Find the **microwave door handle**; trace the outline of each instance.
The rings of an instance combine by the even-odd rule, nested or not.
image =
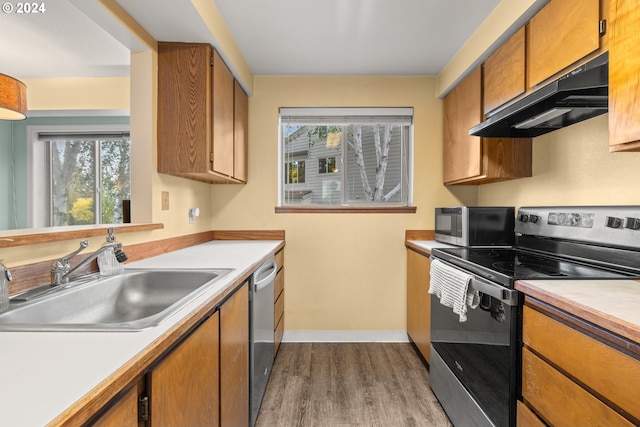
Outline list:
[[[473,275],[470,285],[472,288],[482,293],[493,297],[510,306],[517,306],[519,302],[519,292],[516,290],[509,289],[499,285],[494,284]]]

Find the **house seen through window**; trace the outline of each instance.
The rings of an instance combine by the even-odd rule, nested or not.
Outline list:
[[[283,177],[280,187],[280,206],[317,205],[346,206],[407,206],[410,202],[410,179],[412,124],[412,108],[282,108],[280,112],[281,140],[280,148]]]

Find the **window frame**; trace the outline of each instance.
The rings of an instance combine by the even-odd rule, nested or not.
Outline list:
[[[285,163],[283,155],[283,128],[284,118],[288,115],[296,117],[323,117],[323,122],[318,124],[335,124],[340,118],[357,116],[370,117],[378,116],[383,117],[393,117],[402,116],[409,117],[407,141],[403,146],[403,150],[407,150],[406,159],[406,177],[407,197],[406,204],[392,204],[386,205],[379,203],[335,205],[320,205],[322,204],[300,206],[296,205],[283,205],[283,199],[285,180],[278,178],[278,198],[275,213],[416,213],[416,208],[413,204],[413,184],[414,176],[413,172],[414,156],[414,113],[412,107],[399,108],[395,107],[388,108],[382,107],[345,108],[335,107],[318,107],[316,108],[281,108],[278,115],[278,177],[282,177],[283,170]],[[344,174],[342,170],[339,174],[344,188]],[[339,160],[335,155],[336,164],[345,158],[342,153]]]
[[[107,125],[31,125],[26,127],[27,139],[27,218],[27,226],[31,228],[51,227],[51,183],[50,178],[51,172],[49,142],[38,139],[41,133],[55,133],[59,134],[68,133],[85,133],[92,134],[125,132],[130,134],[130,124],[109,124]],[[97,221],[94,225],[101,225],[101,216],[96,216]],[[100,166],[99,159],[96,163],[96,167]],[[99,151],[95,154],[99,157]],[[46,165],[46,167],[38,166],[39,165]]]

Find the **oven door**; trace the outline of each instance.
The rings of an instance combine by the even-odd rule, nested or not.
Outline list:
[[[480,291],[481,301],[479,307],[467,310],[467,321],[460,323],[459,318],[449,307],[442,306],[436,296],[431,296],[431,353],[430,386],[455,426],[495,426],[500,427],[515,426],[516,399],[520,393],[519,370],[521,332],[521,308],[519,292],[474,276],[470,286]]]

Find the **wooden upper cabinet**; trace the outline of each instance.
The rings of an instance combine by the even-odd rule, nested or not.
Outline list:
[[[609,35],[609,138],[611,151],[640,151],[640,30],[640,11],[636,3],[623,0],[612,0],[609,4],[610,8]]]
[[[528,63],[529,75],[529,87],[531,88],[575,63],[589,54],[596,51],[600,48],[600,0],[551,0],[529,21],[529,59]]]
[[[443,179],[445,184],[480,184],[531,176],[532,170],[531,162],[532,158],[531,139],[495,138],[482,138],[469,135],[469,129],[479,123],[482,118],[482,69],[478,67],[462,81],[444,98],[443,109]]]
[[[248,170],[248,165],[247,161],[248,153],[248,96],[236,80],[234,83],[234,177],[240,181],[247,182]]]
[[[523,27],[488,58],[484,63],[483,89],[484,113],[486,114],[491,111],[522,94],[526,91],[525,68],[525,28]]]
[[[469,135],[467,130],[481,122],[481,69],[477,68],[454,88],[444,99],[443,110],[444,127],[443,132],[444,144],[443,148],[444,170],[444,183],[451,183],[472,177],[476,177],[482,175],[481,160],[482,151],[481,146],[481,138]]]
[[[213,52],[213,75],[212,98],[213,126],[213,170],[223,175],[231,177],[234,171],[234,139],[233,135],[234,127],[234,79],[232,74],[215,50]]]
[[[210,63],[211,49],[208,45],[179,43],[158,43],[158,172],[198,179],[206,181],[210,174],[209,158],[211,151],[211,109],[210,105],[211,81]]]
[[[215,50],[209,44],[161,42],[158,46],[158,172],[213,183],[239,183],[246,181],[246,152],[246,146],[236,151],[235,142],[236,126],[243,126],[242,131],[246,134],[246,116],[236,125],[235,82],[233,75]],[[240,111],[247,107],[240,105]]]

